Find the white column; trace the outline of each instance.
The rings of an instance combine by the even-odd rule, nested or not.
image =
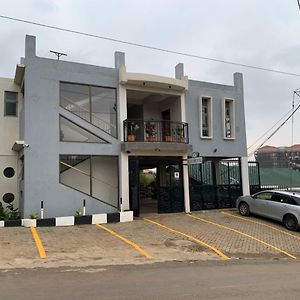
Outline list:
[[[128,210],[129,210],[129,175],[128,158],[128,154],[123,152],[122,151],[120,155],[119,170],[119,179],[120,177],[119,184],[119,194],[122,199],[122,202],[121,211]]]
[[[124,140],[123,121],[127,119],[127,98],[126,87],[122,86],[124,85],[119,84],[119,91],[118,89],[119,95],[119,110],[118,108],[119,114],[119,137],[120,141],[124,141]]]
[[[248,195],[250,194],[249,181],[248,164],[248,157],[241,157],[240,162],[241,160],[241,169],[242,191],[243,195]]]
[[[184,198],[185,212],[188,213],[190,212],[190,203],[189,186],[189,182],[188,169],[187,160],[187,156],[183,156],[184,163],[183,166],[183,180],[184,194]]]
[[[181,100],[180,98],[181,104],[181,122],[186,122],[186,109],[185,102],[186,104],[185,99],[185,94],[183,94],[185,93],[181,94]]]

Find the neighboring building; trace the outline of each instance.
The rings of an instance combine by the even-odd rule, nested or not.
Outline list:
[[[259,161],[260,167],[267,168],[287,168],[291,167],[299,170],[300,158],[300,144],[296,144],[289,147],[283,147],[265,146],[258,149],[255,154],[256,161]]]
[[[1,193],[11,192],[20,196],[20,208],[23,218],[40,211],[41,200],[44,204],[45,217],[72,215],[81,208],[83,199],[87,200],[87,213],[113,212],[121,210],[133,210],[137,216],[148,205],[141,200],[139,188],[139,173],[146,169],[156,169],[155,200],[152,204],[151,212],[175,212],[214,207],[227,207],[233,204],[233,198],[243,193],[249,194],[248,166],[247,157],[242,74],[235,73],[233,86],[190,80],[184,75],[183,64],[178,64],[175,69],[175,78],[127,72],[124,53],[115,52],[115,68],[95,66],[37,57],[35,37],[26,35],[25,56],[17,66],[15,79],[1,86],[1,96],[5,91],[19,92],[18,101],[20,135],[17,134],[18,118],[1,115],[0,122],[14,122],[11,128],[1,126],[1,146],[5,144],[4,155],[13,155],[10,162],[8,156],[1,158],[1,168],[13,167],[20,178],[12,187],[5,180],[1,186]],[[12,94],[7,94],[7,101],[14,101]]]
[[[19,137],[19,112],[21,109],[22,103],[22,99],[19,85],[15,83],[13,79],[4,78],[0,78],[0,166],[1,170],[0,181],[0,198],[4,204],[12,203],[17,207],[19,204],[18,179],[20,175],[18,172],[18,154],[12,150],[12,146]]]

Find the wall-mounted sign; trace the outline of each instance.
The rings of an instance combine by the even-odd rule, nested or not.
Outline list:
[[[174,172],[174,179],[179,180],[180,178],[180,173],[178,172]]]
[[[196,158],[192,158],[188,159],[188,165],[199,164],[203,163],[203,158],[201,157],[194,157]]]
[[[191,157],[194,158],[201,156],[200,155],[200,153],[198,152],[192,152]]]

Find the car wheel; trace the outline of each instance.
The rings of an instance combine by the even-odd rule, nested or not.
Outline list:
[[[295,231],[298,230],[299,227],[298,222],[295,216],[291,215],[286,215],[283,220],[283,223],[285,227],[289,230]]]
[[[241,202],[243,203],[240,203],[239,207],[239,211],[242,216],[248,216],[250,213],[249,205],[245,202]]]

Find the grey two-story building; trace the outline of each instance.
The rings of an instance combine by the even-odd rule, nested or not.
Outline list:
[[[18,192],[14,198],[24,217],[39,212],[43,200],[45,217],[52,217],[72,215],[82,207],[82,200],[86,199],[87,213],[97,213],[133,210],[136,215],[147,212],[176,212],[212,208],[231,207],[239,194],[249,194],[248,166],[247,157],[242,73],[234,73],[232,86],[190,80],[184,73],[183,64],[176,65],[174,78],[155,75],[128,72],[125,62],[125,53],[115,52],[115,66],[110,68],[45,58],[36,56],[36,40],[34,36],[26,36],[25,56],[17,66],[14,81],[19,90],[19,105],[16,113],[19,135],[11,146],[17,161],[12,165],[16,169]],[[148,174],[150,169],[153,179],[147,190],[141,186],[141,176]],[[1,159],[2,169],[9,167],[10,162]],[[1,193],[6,194],[5,185],[1,185]],[[9,90],[2,86],[2,94]]]

